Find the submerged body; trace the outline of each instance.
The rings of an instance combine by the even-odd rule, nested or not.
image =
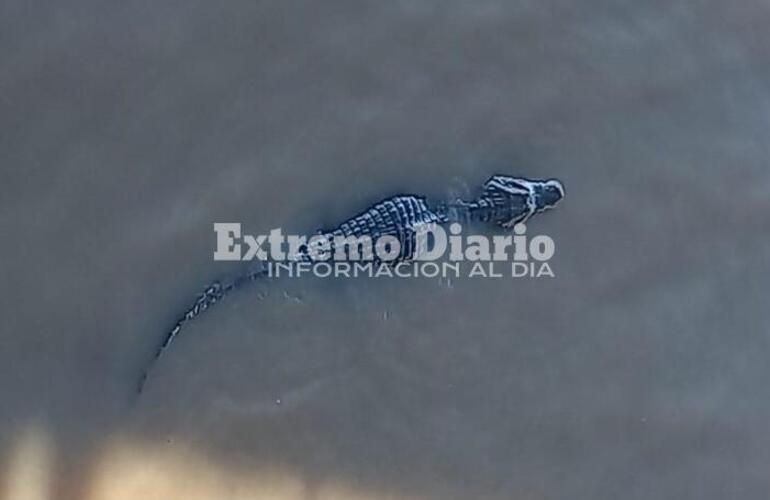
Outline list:
[[[424,197],[413,195],[399,195],[381,201],[360,214],[351,218],[330,231],[322,231],[321,235],[331,241],[336,238],[367,237],[374,241],[383,236],[394,236],[400,244],[401,252],[396,261],[411,260],[417,251],[415,237],[421,226],[432,224],[491,222],[503,228],[512,228],[515,224],[524,222],[534,214],[555,206],[564,197],[564,189],[561,183],[554,179],[543,181],[496,175],[486,181],[481,195],[473,201],[456,200],[449,203],[430,205]],[[311,257],[304,250],[296,260],[311,261]]]
[[[413,195],[399,195],[384,200],[328,231],[321,231],[320,235],[331,241],[336,238],[367,237],[374,241],[384,236],[394,236],[400,244],[400,253],[394,261],[411,260],[417,251],[416,235],[422,225],[431,224],[490,222],[507,229],[524,222],[533,215],[553,207],[565,196],[564,188],[557,179],[535,180],[499,175],[494,175],[483,184],[481,196],[471,201],[459,200],[448,203],[441,203],[431,206],[424,197]],[[151,368],[169,347],[184,325],[221,300],[230,291],[265,275],[265,270],[245,274],[229,284],[215,282],[208,286],[195,302],[177,321],[167,334],[149,366],[140,378],[138,392],[142,392]],[[305,247],[293,260],[307,262],[314,260]]]

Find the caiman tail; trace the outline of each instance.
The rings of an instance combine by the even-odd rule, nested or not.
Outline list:
[[[196,318],[215,304],[223,300],[226,294],[248,283],[268,275],[268,269],[262,269],[239,277],[229,284],[223,284],[218,281],[213,282],[200,294],[196,300],[176,322],[172,328],[167,332],[161,344],[156,351],[154,356],[140,377],[137,387],[137,393],[141,394],[145,387],[151,370],[166,351],[181,331],[184,325]]]

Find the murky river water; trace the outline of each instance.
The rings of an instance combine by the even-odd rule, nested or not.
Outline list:
[[[770,365],[770,168],[770,6],[764,1],[417,1],[373,2],[245,1],[29,2],[6,0],[0,8],[0,203],[2,295],[0,310],[0,489],[7,498],[318,499],[762,499],[770,495]],[[493,172],[563,179],[569,194],[557,210],[532,220],[529,230],[555,238],[554,279],[459,279],[449,286],[436,280],[296,280],[257,285],[233,296],[189,327],[154,371],[145,395],[135,399],[137,377],[170,324],[206,282],[239,269],[213,260],[213,221],[240,221],[253,233],[276,227],[303,232],[332,225],[392,193],[411,192],[437,197],[471,193]]]

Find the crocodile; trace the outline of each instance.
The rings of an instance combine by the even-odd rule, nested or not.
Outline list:
[[[400,252],[390,263],[407,261],[414,258],[418,250],[416,236],[419,229],[428,224],[471,223],[491,223],[506,229],[525,222],[533,215],[554,207],[565,195],[563,184],[557,179],[538,180],[502,175],[493,175],[483,184],[481,193],[476,199],[469,201],[458,199],[450,202],[430,204],[424,196],[410,195],[396,195],[378,202],[365,211],[347,220],[335,228],[317,233],[331,242],[334,238],[367,237],[374,241],[383,236],[395,237],[400,244]],[[245,274],[228,283],[217,281],[210,284],[167,332],[148,366],[141,375],[138,386],[138,393],[142,393],[151,369],[165,353],[186,324],[223,299],[228,293],[268,274],[267,270],[260,269]],[[313,262],[313,256],[305,244],[290,260],[297,262]]]

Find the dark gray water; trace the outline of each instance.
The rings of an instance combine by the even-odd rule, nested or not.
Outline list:
[[[378,2],[241,1],[33,2],[5,0],[0,7],[0,224],[2,230],[0,322],[0,493],[8,498],[164,499],[764,499],[770,495],[770,364],[770,168],[770,5],[763,1],[412,1]],[[237,268],[212,261],[214,221],[241,221],[254,233],[276,227],[301,231],[332,225],[388,194],[407,191],[439,197],[471,190],[494,172],[563,179],[569,194],[558,210],[533,220],[530,229],[556,238],[555,280],[459,280],[450,287],[433,280],[323,282],[307,280],[246,289],[189,327],[154,373],[145,396],[134,400],[135,381],[169,324],[206,282]]]

